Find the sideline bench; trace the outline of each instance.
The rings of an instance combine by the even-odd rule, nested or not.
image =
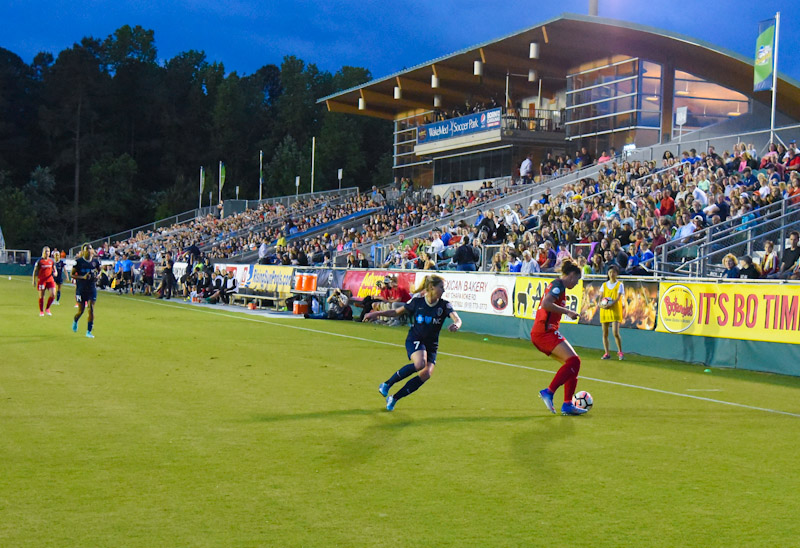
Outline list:
[[[279,310],[286,307],[286,297],[281,297],[275,292],[267,292],[257,293],[242,292],[231,295],[231,304],[240,304],[246,307],[251,303],[255,303],[258,308],[273,308]]]

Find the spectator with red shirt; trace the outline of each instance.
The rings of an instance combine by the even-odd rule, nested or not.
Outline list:
[[[675,213],[675,204],[674,200],[671,196],[671,193],[669,189],[665,189],[661,201],[659,212],[660,212],[661,216],[667,216],[672,217]]]

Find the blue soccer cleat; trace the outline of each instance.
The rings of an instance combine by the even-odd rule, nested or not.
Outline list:
[[[73,321],[72,328],[73,332],[77,332],[78,328],[78,323],[77,321]]]
[[[561,413],[563,415],[581,415],[587,413],[588,410],[577,407],[571,403],[567,402],[562,404]]]
[[[389,385],[385,383],[381,383],[379,386],[379,390],[380,394],[384,397],[387,397],[389,392],[390,387]]]
[[[96,337],[90,332],[87,332],[86,335],[87,338],[91,338],[92,339]]]
[[[539,392],[539,396],[543,401],[546,406],[550,412],[555,414],[556,412],[554,408],[553,397],[553,393],[551,393],[547,387]]]
[[[397,401],[393,396],[388,396],[386,399],[386,407],[387,411],[393,411]]]

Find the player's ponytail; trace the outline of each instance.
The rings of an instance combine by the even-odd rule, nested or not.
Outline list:
[[[436,286],[440,284],[444,284],[444,280],[441,276],[437,275],[428,275],[423,278],[416,288],[413,288],[412,294],[416,294],[421,292],[430,293],[434,288]]]
[[[572,260],[568,259],[564,259],[561,268],[561,272],[563,276],[567,276],[573,273],[577,273],[580,278],[581,272],[580,267],[575,264]]]

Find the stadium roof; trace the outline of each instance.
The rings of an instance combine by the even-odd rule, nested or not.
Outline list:
[[[322,98],[317,102],[325,102],[329,111],[350,113],[392,119],[417,109],[432,110],[434,95],[441,95],[443,108],[461,107],[468,96],[474,101],[487,102],[493,97],[502,104],[505,90],[507,72],[513,73],[510,83],[514,97],[530,97],[538,94],[538,82],[529,82],[527,76],[529,69],[535,69],[542,80],[544,95],[563,87],[568,70],[582,64],[620,56],[638,57],[676,68],[717,83],[749,96],[753,96],[753,60],[708,42],[643,25],[585,15],[565,14],[556,18],[494,40],[475,45],[367,83]],[[777,104],[779,111],[800,120],[800,82],[779,73]],[[539,59],[529,59],[530,42],[538,42],[540,49]],[[473,63],[479,59],[483,64],[483,77],[474,76]],[[769,92],[761,92],[755,96],[761,102],[770,104]],[[439,78],[439,88],[432,88],[430,77],[435,74]],[[402,88],[402,99],[394,99],[394,86]],[[365,110],[358,110],[359,97],[364,99]]]

